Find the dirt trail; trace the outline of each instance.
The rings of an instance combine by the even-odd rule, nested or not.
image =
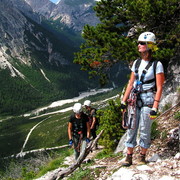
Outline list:
[[[31,134],[36,127],[40,124],[44,122],[46,120],[50,118],[51,116],[47,118],[46,118],[38,123],[30,129],[30,130],[27,136],[23,145],[21,149],[20,154],[23,153],[23,149],[24,150],[27,143]]]

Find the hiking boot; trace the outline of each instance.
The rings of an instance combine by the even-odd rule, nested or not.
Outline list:
[[[146,154],[145,156],[145,154],[140,154],[138,165],[145,165],[147,163],[145,159]]]
[[[122,163],[122,166],[127,166],[127,167],[132,165],[132,154],[127,154],[125,161]]]

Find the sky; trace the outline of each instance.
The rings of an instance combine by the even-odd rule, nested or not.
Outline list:
[[[60,0],[49,0],[54,3],[55,3],[59,1]]]
[[[54,3],[55,3],[59,1],[60,0],[49,0]],[[98,1],[100,0],[95,0]]]

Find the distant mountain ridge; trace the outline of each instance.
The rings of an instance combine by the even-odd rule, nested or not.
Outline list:
[[[90,7],[92,10],[93,0],[81,13],[81,7],[86,7],[87,4],[82,4],[82,2],[73,7],[70,7],[74,4],[65,4],[68,2],[61,0],[58,5],[56,5],[48,0],[5,0],[0,2],[0,6],[2,10],[0,13],[1,17],[0,18],[1,23],[0,32],[1,42],[0,55],[2,59],[0,62],[0,68],[5,68],[9,67],[11,73],[15,74],[15,69],[12,65],[7,59],[16,57],[22,63],[27,65],[31,65],[32,61],[31,54],[31,50],[48,52],[48,61],[52,63],[54,60],[56,65],[59,64],[67,64],[69,63],[67,59],[69,57],[63,57],[65,42],[62,41],[63,45],[61,52],[57,52],[54,47],[53,42],[45,35],[41,32],[35,31],[36,26],[34,23],[41,25],[43,17],[47,17],[48,12],[49,14],[48,18],[56,19],[62,17],[61,22],[71,28],[74,27],[74,29],[82,30],[83,27],[86,23],[87,20],[90,25],[91,22],[86,18],[85,22],[82,21],[83,17],[80,19],[77,18],[78,14],[76,16],[71,12],[78,12],[81,14],[88,15],[84,11],[89,11]],[[89,17],[90,17],[96,21],[92,22],[95,24],[97,23],[95,16],[93,13],[89,13]],[[71,45],[68,47],[70,51],[73,42],[70,42]],[[67,16],[64,14],[68,14],[69,22],[65,17]],[[74,18],[76,19],[76,22],[71,23]],[[68,39],[67,34],[64,38]],[[67,13],[65,9],[69,9]],[[29,17],[32,21],[26,18]],[[80,26],[78,22],[82,23]],[[28,37],[29,34],[32,37]],[[33,42],[34,39],[37,42]]]
[[[4,10],[0,12],[1,18],[0,16],[1,24],[1,33],[0,31],[1,39],[1,47],[0,49],[1,53],[1,57],[3,57],[3,59],[8,59],[10,56],[11,58],[15,57],[21,61],[19,62],[29,65],[31,64],[31,60],[30,52],[32,48],[36,50],[45,51],[49,53],[49,62],[52,58],[52,56],[61,64],[65,64],[69,63],[67,61],[65,62],[63,58],[60,58],[60,54],[56,59],[57,53],[52,51],[52,42],[41,32],[36,31],[34,30],[36,25],[32,21],[30,22],[23,13],[26,11],[26,15],[30,17],[33,20],[40,23],[40,19],[38,15],[33,13],[33,11],[29,5],[27,4],[22,0],[14,0],[12,4],[12,1],[5,2],[7,3],[0,2],[0,7]],[[2,62],[1,63],[1,68],[5,62],[6,61]],[[28,33],[32,36],[29,40]],[[36,39],[36,43],[31,39]],[[17,10],[21,8],[21,11]],[[37,40],[38,42],[40,44],[37,44]]]
[[[76,31],[80,31],[84,28],[82,27],[86,24],[89,24],[93,26],[100,22],[98,18],[95,16],[95,12],[93,11],[93,7],[97,1],[93,0],[61,0],[57,5],[53,3],[48,0],[26,0],[27,3],[31,6],[34,11],[49,19],[57,20],[58,19],[60,23],[64,24],[70,28],[71,28]]]
[[[30,5],[29,6],[33,9],[34,12],[40,13],[38,14],[42,15],[47,18],[50,18],[51,14],[53,10],[56,6],[56,5],[49,0],[25,0],[26,3]]]

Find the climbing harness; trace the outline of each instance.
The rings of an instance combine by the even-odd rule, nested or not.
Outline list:
[[[122,126],[124,129],[128,129],[128,116],[127,109],[125,109],[122,113]]]
[[[130,94],[129,99],[127,101],[128,104],[127,109],[126,108],[123,112],[123,116],[122,127],[125,129],[134,129],[135,127],[136,110],[137,95],[136,94],[134,91],[134,89],[133,89]]]
[[[79,138],[78,136],[78,143],[76,147],[73,147],[78,151],[76,152],[80,152],[82,140],[83,139],[83,135],[82,131],[79,131],[78,134]]]
[[[127,109],[126,108],[123,112],[123,119],[122,124],[123,128],[128,129],[134,129],[136,125],[136,108],[140,108],[144,106],[142,101],[140,97],[140,93],[144,92],[142,86],[143,84],[150,83],[155,81],[155,75],[153,79],[146,81],[144,81],[144,78],[148,70],[151,66],[153,62],[154,61],[149,61],[149,62],[145,68],[142,72],[142,74],[140,78],[139,79],[138,69],[140,65],[141,61],[141,59],[139,59],[136,61],[135,68],[135,72],[136,82],[135,86],[131,91],[129,97],[127,101],[128,104]],[[157,63],[154,62],[154,68],[156,68]],[[155,72],[155,70],[154,69],[154,74]]]
[[[73,148],[76,149],[77,152],[80,152],[81,145],[84,134],[84,133],[83,118],[83,116],[81,119],[77,119],[79,120],[73,122],[73,127],[72,132],[73,130],[73,135],[76,140],[75,140],[77,143],[76,148],[73,142]],[[82,117],[83,115],[83,114],[81,115]]]
[[[153,90],[156,91],[156,69],[158,61],[150,61],[143,71],[141,77],[139,81],[139,79],[138,70],[141,63],[141,59],[137,59],[135,66],[135,71],[136,83],[137,85],[135,86],[139,86],[139,92],[143,92],[142,87],[143,84],[148,84],[154,82],[155,82],[155,88],[154,86]],[[144,81],[144,77],[148,70],[152,65],[153,63],[153,66],[154,78],[146,81]],[[138,90],[138,87],[135,89]]]

